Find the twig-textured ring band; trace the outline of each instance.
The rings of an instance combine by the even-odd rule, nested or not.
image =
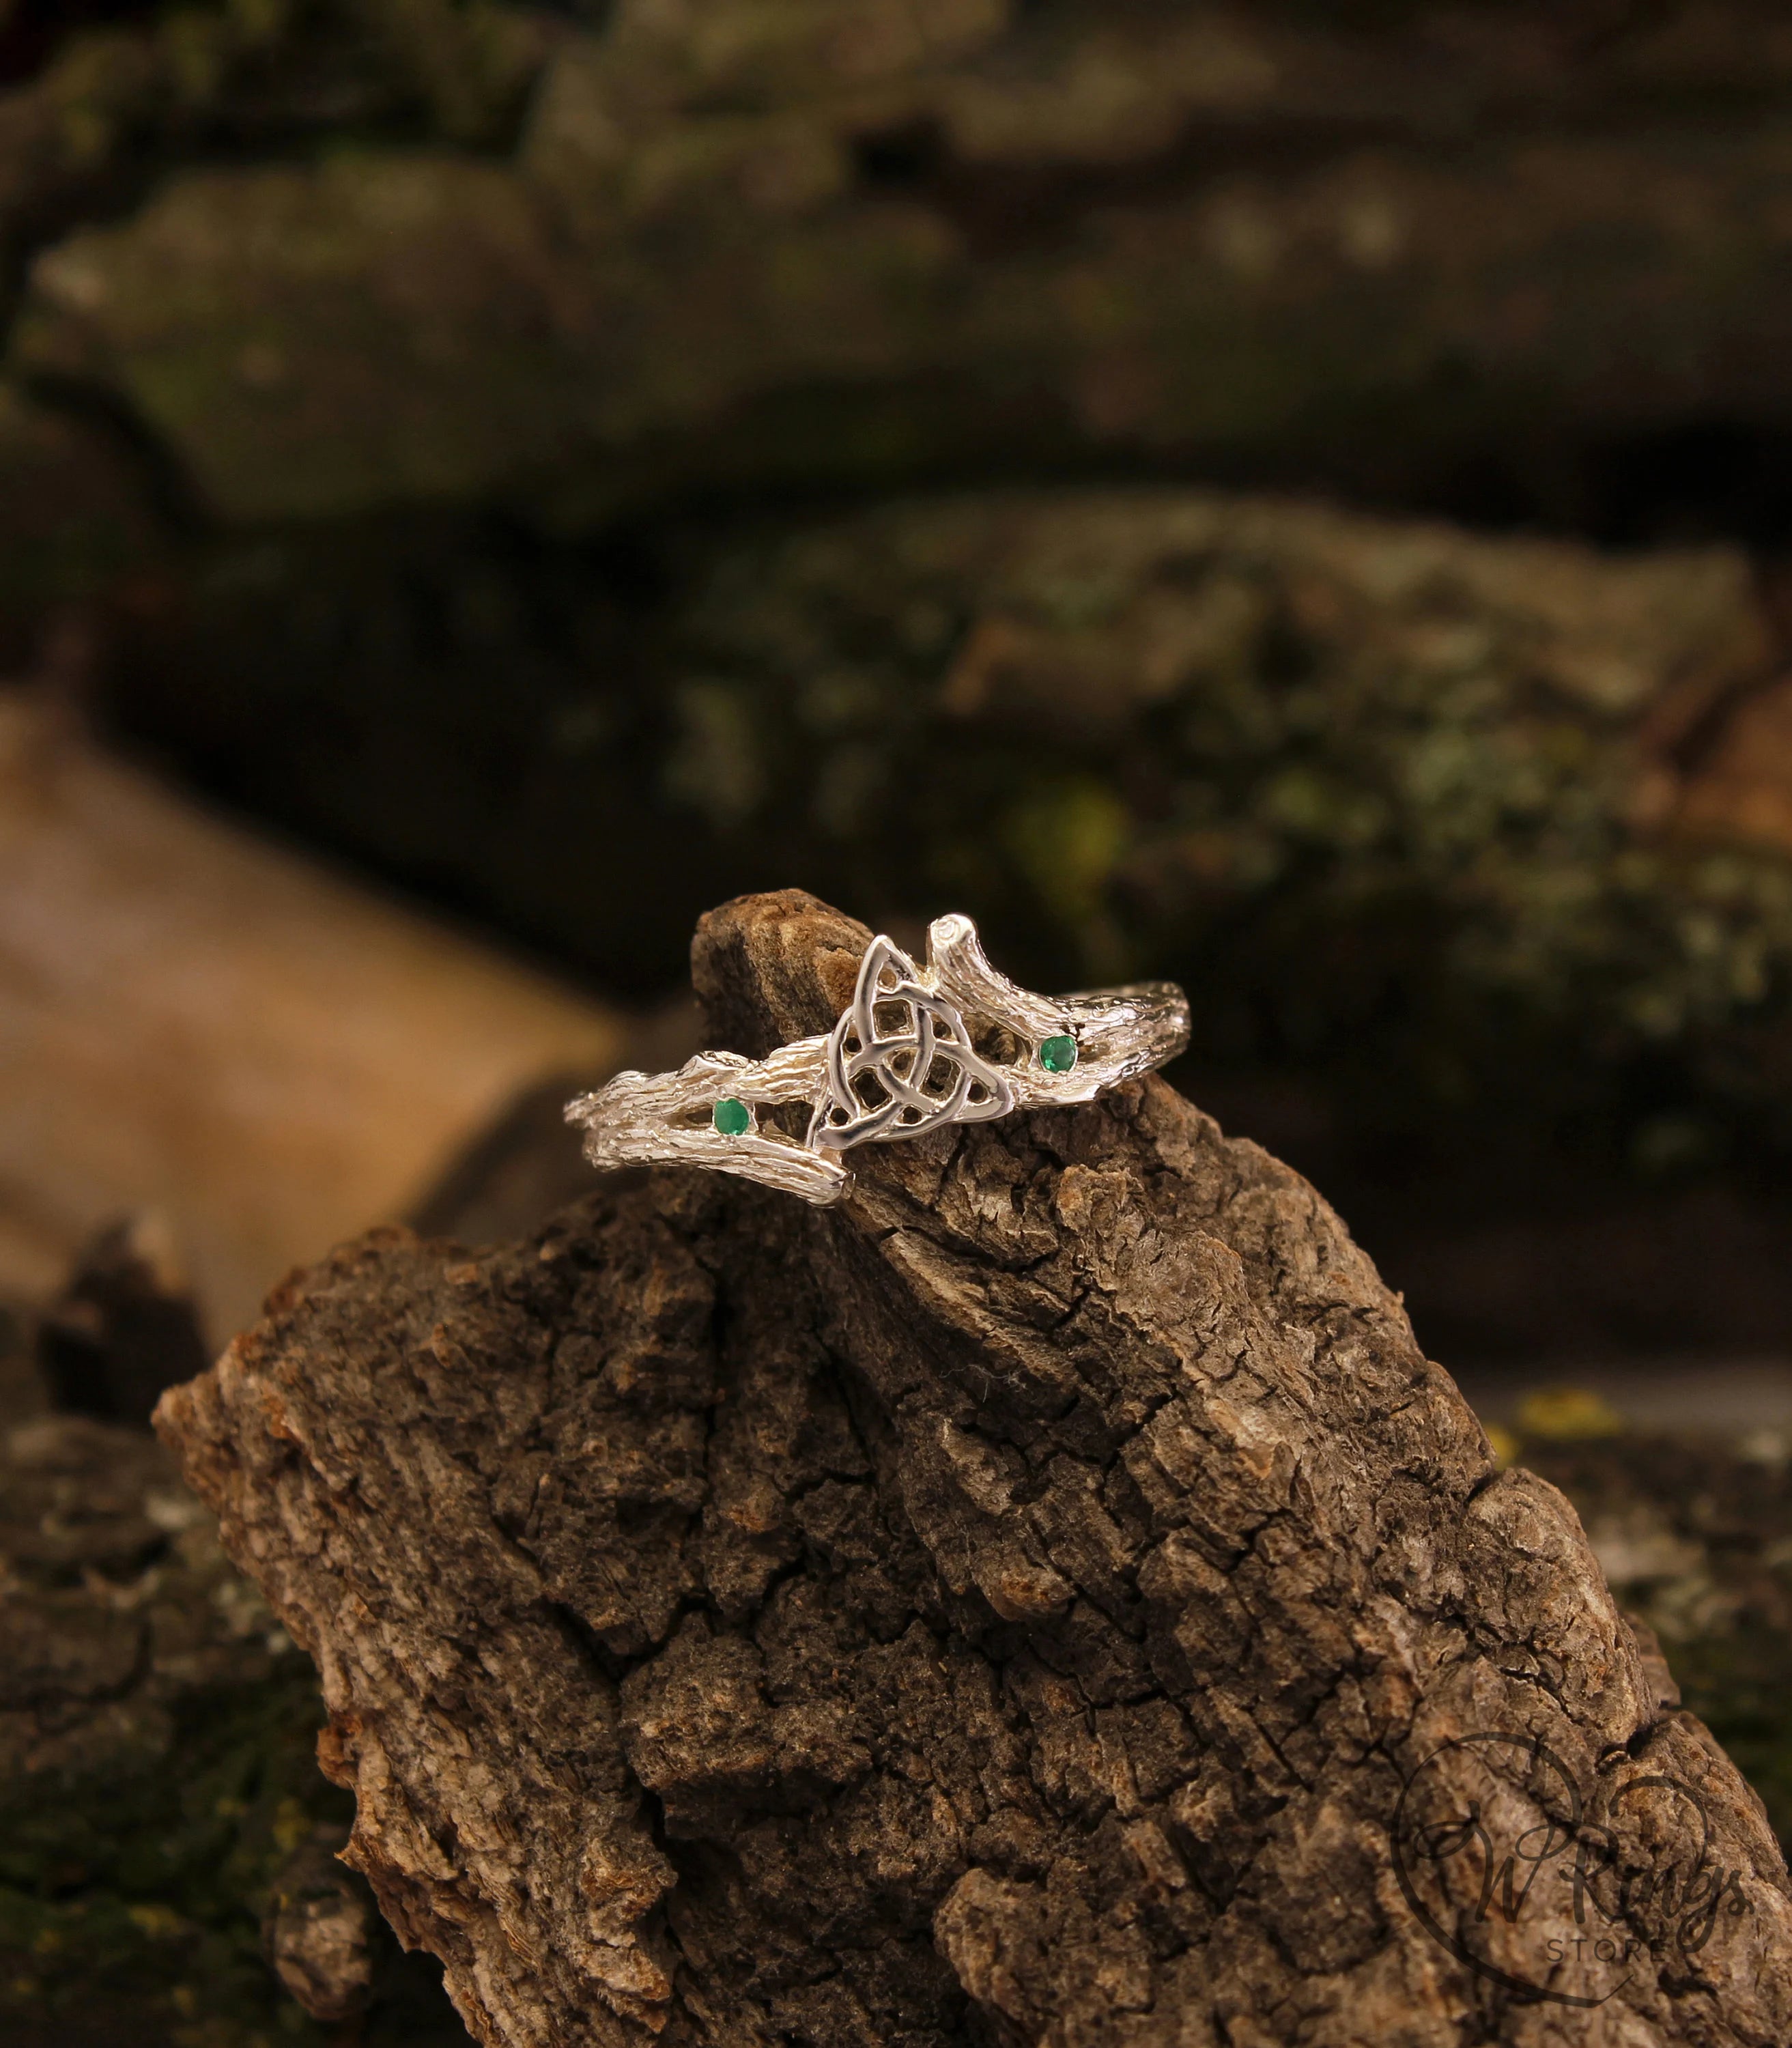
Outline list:
[[[731,1053],[703,1052],[671,1075],[625,1072],[566,1106],[566,1120],[585,1128],[584,1156],[599,1169],[665,1161],[731,1172],[824,1205],[839,1200],[852,1182],[842,1155],[858,1144],[911,1138],[945,1124],[986,1120],[1022,1107],[1086,1103],[1105,1088],[1160,1066],[1184,1049],[1189,1034],[1187,999],[1174,983],[1152,983],[1047,999],[1018,987],[988,964],[970,918],[952,913],[930,925],[924,969],[886,936],[874,938],[862,959],[853,999],[830,1033],[791,1042],[757,1062]],[[805,1104],[811,1111],[801,1135],[761,1112]]]

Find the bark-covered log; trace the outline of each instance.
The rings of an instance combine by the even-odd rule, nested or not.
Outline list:
[[[506,129],[549,43],[547,18],[537,10],[431,0],[280,0],[266,6],[164,9],[151,0],[104,0],[103,6],[31,10],[36,18],[10,25],[0,5],[0,305],[13,295],[22,255],[84,212],[111,212],[173,162],[228,142],[238,148],[273,147],[316,130],[418,122],[462,143],[487,142]]]
[[[742,1185],[671,1173],[599,1193],[529,1242],[477,1255],[390,1232],[352,1245],[272,1299],[268,1319],[160,1412],[231,1548],[319,1665],[331,1719],[323,1759],[359,1798],[350,1853],[405,1937],[436,1949],[474,2031],[490,2042],[944,2043],[1782,2042],[1792,2030],[1792,1900],[1759,1805],[1695,1719],[1666,1708],[1562,1495],[1494,1462],[1480,1429],[1338,1220],[1307,1183],[1152,1079],[1084,1109],[1032,1114],[866,1153],[853,1197],[826,1213]],[[791,892],[731,904],[700,929],[695,975],[716,1041],[751,1053],[827,1024],[847,1001],[864,929]]]
[[[545,468],[578,517],[665,487],[764,473],[867,476],[965,459],[1116,450],[1154,461],[1192,451],[1329,463],[1358,478],[1436,480],[1464,457],[1573,499],[1577,456],[1606,435],[1712,418],[1782,423],[1779,113],[1787,45],[1770,8],[1693,9],[1613,25],[1598,7],[1501,9],[1449,33],[1380,12],[1317,27],[1307,10],[1014,10],[987,0],[832,6],[619,7],[603,33],[576,33],[538,8],[437,0],[317,0],[317,4],[208,10],[63,41],[37,74],[0,93],[0,304],[12,296],[28,254],[85,217],[114,220],[175,167],[229,151],[235,167],[176,180],[122,229],[80,238],[44,270],[14,366],[76,375],[148,425],[180,491],[245,518],[485,494]],[[405,145],[316,172],[291,161],[328,135]],[[537,76],[518,154],[502,155]]]
[[[1787,38],[1772,7],[1465,7],[1444,25],[1427,10],[1006,5],[1006,0],[619,5],[587,32],[520,6],[339,0],[323,7],[180,13],[183,32],[80,45],[0,111],[0,198],[34,220],[114,161],[188,160],[134,217],[64,239],[39,262],[9,359],[23,373],[72,378],[143,423],[197,499],[232,523],[518,493],[581,525],[684,485],[883,476],[1045,458],[1315,465],[1385,488],[1437,488],[1466,466],[1571,517],[1602,442],[1712,421],[1785,429]],[[324,131],[374,145],[310,161],[293,144]],[[539,67],[513,151],[509,115]]]

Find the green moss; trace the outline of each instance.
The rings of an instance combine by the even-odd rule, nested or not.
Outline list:
[[[259,1687],[214,1689],[187,1696],[175,1709],[175,1738],[168,1752],[73,1778],[57,1773],[14,1781],[0,1791],[0,2031],[10,2006],[16,2023],[64,2027],[72,2037],[121,2009],[139,2015],[142,2040],[203,2041],[208,2048],[247,2048],[257,2039],[323,2042],[328,2037],[281,1994],[261,1954],[260,1918],[272,1879],[297,1843],[320,1821],[347,1828],[352,1802],[321,1778],[313,1754],[320,1713],[314,1676],[307,1661],[289,1655],[279,1675]]]
[[[1070,778],[1020,791],[995,821],[995,840],[1030,891],[1082,936],[1080,949],[1086,959],[1107,952],[1117,969],[1125,963],[1122,942],[1106,929],[1108,893],[1134,827],[1131,813],[1111,787],[1092,778]]]
[[[117,1759],[104,1771],[14,1780],[0,1790],[0,2038],[33,2048],[72,2041],[140,2048],[323,2048],[342,2033],[314,2023],[283,1992],[263,1956],[261,1928],[272,1887],[298,1846],[320,1828],[346,1838],[353,1799],[323,1779],[314,1758],[320,1708],[309,1661],[289,1651],[266,1683],[196,1689],[177,1704],[172,1744],[134,1764]],[[355,2038],[363,2048],[464,2048],[467,2035],[441,1988],[440,1968],[427,1956],[404,1957],[382,1932],[370,2008]]]
[[[1792,1856],[1792,1644],[1780,1631],[1755,1630],[1714,1637],[1698,1637],[1670,1647],[1670,1662],[1681,1690],[1683,1704],[1703,1719],[1763,1801],[1782,1846]]]

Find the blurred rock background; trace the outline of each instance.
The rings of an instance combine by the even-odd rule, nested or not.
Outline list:
[[[995,958],[1039,987],[1166,972],[1190,989],[1196,1032],[1181,1084],[1321,1183],[1511,1446],[1576,1492],[1614,1580],[1791,1828],[1792,1483],[1792,26],[1768,0],[1261,0],[1224,7],[1150,0],[0,0],[0,1384],[9,1440],[0,1616],[0,1992],[10,2038],[180,2042],[419,2038],[432,2020],[324,1853],[340,1816],[301,1755],[312,1705],[304,1662],[268,1641],[140,1430],[149,1400],[331,1238],[396,1216],[479,1238],[518,1230],[580,1185],[555,1107],[568,1080],[682,1055],[684,950],[696,913],[739,890],[801,882],[906,937],[948,906],[978,916]]]

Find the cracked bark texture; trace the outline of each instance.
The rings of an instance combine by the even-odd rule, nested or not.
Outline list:
[[[860,1151],[854,1195],[826,1212],[723,1178],[671,1173],[601,1189],[526,1243],[477,1252],[384,1232],[289,1282],[211,1373],[165,1397],[159,1418],[236,1555],[319,1666],[330,1715],[322,1760],[359,1803],[348,1854],[403,1937],[441,1954],[455,2000],[483,2041],[937,2048],[965,2042],[1192,2048],[1265,2043],[1779,2043],[1792,2037],[1792,1902],[1759,1805],[1696,1719],[1666,1709],[1563,1495],[1523,1471],[1496,1471],[1480,1426],[1338,1220],[1305,1181],[1152,1078],[1099,1101]],[[1644,1867],[1672,1827],[1660,1780],[1693,1788],[1732,1903],[1690,1953],[1661,1888],[1592,1883],[1634,1953],[1604,2003],[1573,2008],[1503,1988],[1422,1928],[1397,1882],[1388,1837],[1405,1782],[1448,1743],[1490,1731],[1562,1760],[1605,1839],[1609,1874]],[[828,1025],[848,1000],[864,928],[789,891],[726,905],[699,927],[694,971],[715,1041],[751,1054]],[[1476,1921],[1476,1885],[1445,1876],[1441,1933],[1511,1963],[1525,1929]],[[1554,1812],[1536,1770],[1509,1761],[1493,1803],[1529,1825]]]

